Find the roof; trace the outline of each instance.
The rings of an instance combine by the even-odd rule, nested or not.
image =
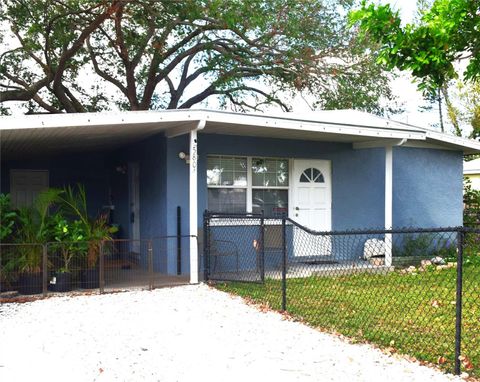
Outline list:
[[[466,162],[463,163],[463,173],[466,174],[480,174],[480,158],[474,160]]]
[[[361,145],[395,142],[406,142],[461,151],[467,154],[480,153],[480,142],[457,137],[376,116],[368,113],[352,110],[316,111],[301,113],[238,113],[225,111],[198,109],[179,109],[181,110],[112,112],[67,114],[49,114],[0,117],[0,136],[2,156],[10,158],[31,154],[53,153],[63,151],[113,149],[158,133],[163,132],[169,137],[186,133],[197,127],[199,121],[207,121],[201,133],[239,135],[288,139],[345,142]]]

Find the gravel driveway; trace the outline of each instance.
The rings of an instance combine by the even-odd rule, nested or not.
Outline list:
[[[387,356],[367,345],[353,345],[295,322],[286,321],[277,313],[263,313],[226,294],[203,285],[144,291],[135,291],[117,294],[53,298],[24,304],[6,304],[0,307],[0,381],[163,381],[236,381],[251,382],[259,380],[277,381],[442,381],[461,380],[413,363]]]

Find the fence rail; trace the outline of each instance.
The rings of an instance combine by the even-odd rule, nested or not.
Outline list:
[[[464,227],[418,228],[315,232],[286,217],[281,219],[249,214],[214,214],[206,212],[204,216],[204,250],[206,279],[216,283],[219,288],[244,296],[278,310],[285,311],[310,324],[354,338],[375,343],[396,352],[404,353],[435,364],[444,369],[456,373],[465,372],[480,377],[480,231]]]
[[[153,289],[157,287],[189,283],[188,274],[181,274],[181,262],[187,263],[191,236],[185,235],[155,237],[144,240],[127,240],[119,239],[103,241],[77,242],[20,243],[0,243],[0,301],[8,301],[16,299],[19,295],[41,295],[45,298],[48,294],[83,290],[97,290],[101,293],[118,290],[124,290],[134,287]]]

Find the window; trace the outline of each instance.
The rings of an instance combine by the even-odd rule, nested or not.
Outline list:
[[[241,157],[233,157],[213,156],[207,158],[207,174],[208,196],[208,209],[215,212],[240,213],[246,212],[247,178],[247,158]]]
[[[284,213],[288,213],[288,160],[283,159],[252,158],[252,163],[251,167],[252,173],[252,212],[260,214],[263,209],[265,216],[280,216]]]
[[[288,159],[213,156],[208,156],[207,163],[208,209],[214,212],[238,213],[247,212],[259,213],[263,210],[266,216],[280,216],[284,213],[288,213],[289,163]]]
[[[318,169],[314,168],[309,168],[305,170],[304,170],[300,177],[300,183],[324,183],[324,179],[323,175]]]
[[[10,173],[10,190],[12,205],[17,208],[32,206],[38,194],[48,188],[49,184],[49,172],[46,170],[25,170],[13,169]]]

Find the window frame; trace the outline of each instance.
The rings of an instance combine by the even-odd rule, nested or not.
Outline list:
[[[207,154],[207,164],[208,162],[208,157],[218,157],[241,158],[246,158],[247,164],[247,182],[246,186],[228,185],[208,185],[207,181],[207,193],[209,188],[214,188],[246,189],[246,213],[252,213],[253,209],[253,189],[263,189],[267,190],[272,189],[283,190],[287,190],[288,204],[288,211],[290,211],[290,204],[292,193],[291,180],[292,162],[291,158],[283,157],[276,157],[256,155],[251,156],[239,155],[208,154]],[[253,186],[253,177],[252,162],[253,158],[267,160],[269,159],[274,160],[287,160],[288,176],[288,186]],[[208,172],[208,164],[206,170]]]

